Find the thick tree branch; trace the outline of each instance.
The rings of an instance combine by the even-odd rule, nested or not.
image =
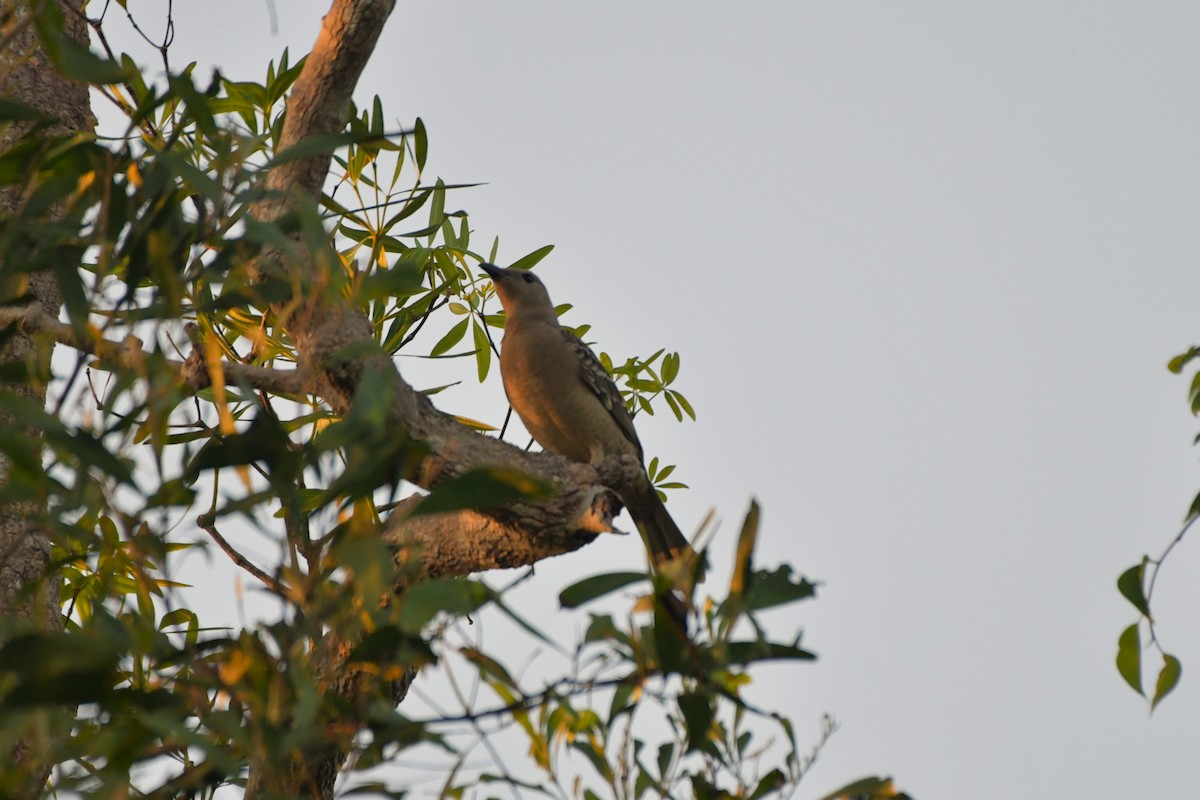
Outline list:
[[[128,369],[141,371],[153,354],[142,349],[141,341],[129,336],[123,343],[99,337],[81,337],[74,328],[59,321],[37,305],[18,308],[0,308],[0,328],[16,323],[25,335],[45,334],[56,342]],[[239,384],[281,395],[298,396],[312,393],[314,388],[311,375],[305,369],[281,370],[253,365],[225,362],[221,362],[220,367],[224,374],[226,383]],[[164,367],[173,371],[175,377],[194,393],[211,385],[211,372],[203,357],[203,348],[196,347],[185,361],[163,359]]]
[[[308,138],[339,133],[345,127],[354,90],[395,4],[394,0],[336,0],[323,20],[322,27],[304,68],[289,97],[286,118],[278,150],[283,152]],[[305,196],[316,199],[324,186],[332,160],[332,154],[326,154],[286,162],[274,168],[267,178],[266,189],[278,191],[285,197]],[[282,207],[257,209],[254,214],[261,219],[275,219],[291,205],[286,199]]]
[[[509,447],[506,454],[510,466],[528,471],[531,464],[536,465],[538,477],[558,487],[558,493],[547,502],[513,504],[501,510],[469,511],[423,516],[409,516],[409,512],[420,504],[421,497],[410,498],[393,512],[383,533],[383,540],[394,547],[398,563],[417,555],[421,560],[421,574],[427,577],[458,576],[491,569],[525,566],[574,550],[594,540],[598,534],[613,531],[612,522],[622,507],[616,494],[604,486],[621,485],[638,466],[618,459],[602,464],[603,474],[590,465],[570,463],[553,454],[531,454]]]

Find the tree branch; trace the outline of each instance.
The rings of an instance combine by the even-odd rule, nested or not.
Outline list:
[[[59,321],[45,312],[38,304],[20,308],[0,308],[0,327],[17,324],[25,334],[41,333],[47,335],[58,343],[126,368],[141,371],[152,354],[142,349],[141,342],[134,337],[127,337],[124,342],[117,342],[99,337],[81,337],[74,328]],[[311,374],[305,369],[281,370],[253,365],[223,362],[219,365],[225,375],[227,383],[239,384],[281,395],[302,395],[312,393],[313,385]],[[165,358],[166,367],[194,393],[211,384],[211,374],[203,357],[203,348],[196,347],[184,362]]]
[[[285,594],[285,588],[275,578],[268,574],[244,556],[241,552],[236,550],[216,529],[212,515],[204,514],[197,519],[197,525],[207,533],[235,564],[251,574],[269,588],[278,594]]]

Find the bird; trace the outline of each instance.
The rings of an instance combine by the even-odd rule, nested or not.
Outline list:
[[[575,335],[561,326],[547,289],[538,276],[527,270],[504,268],[483,262],[480,267],[491,279],[505,313],[504,332],[499,360],[502,380],[509,403],[533,438],[544,448],[576,462],[595,464],[612,455],[635,456],[641,465],[645,453],[619,390],[595,353]],[[647,477],[632,487],[623,487],[619,493],[641,535],[656,569],[678,559],[687,558],[687,564],[694,564],[696,555]]]

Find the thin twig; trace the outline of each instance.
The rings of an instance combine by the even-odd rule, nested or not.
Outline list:
[[[209,535],[234,563],[248,572],[277,593],[284,594],[285,590],[283,585],[277,580],[255,565],[233,547],[229,543],[215,528],[215,522],[210,514],[202,514],[197,520],[197,525]]]
[[[1149,610],[1157,578],[1166,559],[1171,552],[1182,540],[1190,528],[1200,518],[1198,514],[1187,521],[1176,536],[1168,545],[1158,559],[1147,559],[1154,568],[1149,578],[1145,595],[1146,606]],[[1157,638],[1156,627],[1153,617],[1148,613],[1147,617],[1151,642],[1162,652],[1162,648]]]

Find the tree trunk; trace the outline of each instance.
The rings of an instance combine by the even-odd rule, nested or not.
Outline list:
[[[11,636],[23,630],[55,631],[61,628],[58,581],[45,575],[51,548],[40,524],[47,510],[44,501],[26,500],[0,505],[0,617],[4,622],[0,636]],[[0,96],[35,108],[62,121],[52,133],[94,129],[87,87],[62,77],[49,63],[30,20],[31,5],[17,0],[0,0],[0,37],[5,44],[0,53]],[[44,405],[53,344],[47,339],[17,331],[0,351],[0,365],[23,360],[30,378],[22,384],[5,384],[4,388]],[[30,798],[40,796],[50,769],[44,755],[45,740],[31,731],[19,740],[12,753],[0,755],[0,767],[7,761],[25,775],[24,794]],[[39,305],[43,312],[57,319],[62,299],[55,276],[47,271],[27,275],[26,298]],[[67,36],[85,45],[88,40],[87,26],[80,9],[81,0],[60,0]],[[0,215],[17,214],[24,199],[15,187],[0,187]],[[12,124],[0,137],[1,152],[29,130],[26,124]],[[0,457],[0,486],[9,486],[8,464]],[[4,254],[0,253],[0,270],[18,269],[19,265],[4,264]]]

